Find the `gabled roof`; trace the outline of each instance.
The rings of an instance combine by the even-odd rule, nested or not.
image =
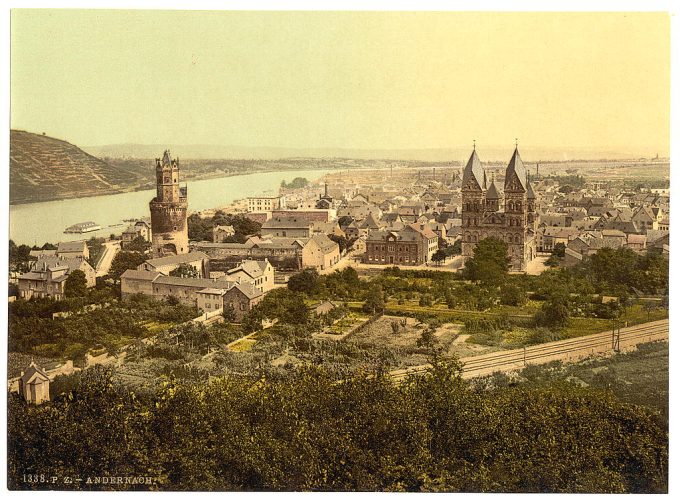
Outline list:
[[[246,260],[239,264],[238,266],[227,271],[229,275],[237,273],[238,271],[242,271],[248,275],[252,278],[256,278],[263,275],[268,263],[264,261]]]
[[[633,219],[642,218],[647,218],[651,220],[655,220],[653,216],[648,208],[643,206],[634,214]]]
[[[57,254],[62,253],[83,252],[87,247],[85,241],[71,241],[67,242],[60,242],[58,245]]]
[[[254,299],[263,295],[264,294],[257,289],[250,283],[244,284],[237,284],[228,290],[236,289],[245,295],[249,300]]]
[[[159,275],[153,282],[153,284],[176,286],[177,287],[189,287],[212,288],[223,288],[228,289],[233,286],[234,282],[207,279],[203,278],[175,277],[162,275]]]
[[[511,159],[506,169],[505,180],[505,190],[507,191],[509,186],[515,178],[517,178],[522,189],[525,191],[527,190],[526,181],[527,177],[527,173],[517,148],[515,148]]]
[[[49,378],[45,372],[39,368],[38,369],[37,365],[32,361],[28,368],[25,369],[20,379],[23,384],[31,383],[38,380],[43,381],[49,381]]]
[[[474,180],[479,187],[479,189],[482,189],[484,181],[484,170],[475,150],[474,149],[465,167],[463,172],[462,187],[465,189],[470,179]]]
[[[422,235],[426,238],[430,239],[431,238],[436,238],[439,236],[430,229],[430,227],[424,224],[420,225],[421,224],[411,224],[407,226],[416,231]]]
[[[312,241],[320,248],[323,253],[328,253],[332,252],[336,249],[339,249],[339,245],[334,241],[329,239],[327,235],[321,234],[316,234],[311,237],[310,241]]]
[[[196,251],[183,254],[172,255],[154,259],[150,259],[144,262],[154,267],[193,262],[200,260],[207,260],[208,256],[202,252]]]
[[[122,279],[145,280],[153,281],[159,276],[161,276],[161,273],[155,271],[151,271],[139,270],[128,269],[119,277]]]

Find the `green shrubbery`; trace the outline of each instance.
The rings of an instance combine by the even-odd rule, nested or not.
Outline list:
[[[618,402],[610,393],[561,384],[546,387],[522,386],[476,391],[460,378],[460,367],[439,362],[428,374],[395,385],[383,375],[359,375],[340,381],[320,369],[310,367],[288,372],[285,378],[256,379],[229,377],[183,383],[171,378],[150,395],[138,395],[113,386],[107,372],[97,369],[85,372],[71,394],[39,407],[28,406],[13,395],[9,398],[8,433],[8,485],[10,489],[47,488],[22,480],[26,472],[51,474],[56,466],[66,474],[103,475],[139,475],[153,477],[151,485],[121,485],[115,489],[216,490],[361,490],[493,492],[667,492],[668,436],[657,413]],[[81,481],[65,487],[61,478],[49,489],[110,488]]]

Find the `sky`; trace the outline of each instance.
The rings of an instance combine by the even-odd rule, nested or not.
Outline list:
[[[670,139],[670,17],[663,13],[501,13],[119,11],[103,10],[18,10],[11,14],[11,127],[64,139],[79,146],[127,143],[152,144],[201,144],[305,148],[403,149],[454,148],[471,144],[514,147],[515,137],[526,145],[554,148],[617,150],[645,155],[668,155]]]

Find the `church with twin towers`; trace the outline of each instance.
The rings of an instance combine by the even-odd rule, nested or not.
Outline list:
[[[517,146],[506,169],[502,195],[494,178],[489,180],[476,151],[475,147],[464,169],[461,188],[462,196],[462,254],[466,257],[471,257],[478,242],[491,237],[501,240],[507,244],[511,271],[526,271],[527,263],[536,257],[536,245],[535,238],[537,226],[537,218],[535,196],[529,180],[528,173],[521,159]]]

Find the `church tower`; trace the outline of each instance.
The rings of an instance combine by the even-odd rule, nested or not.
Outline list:
[[[516,146],[515,150],[506,169],[504,185],[506,229],[507,229],[509,254],[512,259],[511,269],[520,271],[526,268],[525,247],[528,209],[527,200],[527,173]]]
[[[462,238],[462,252],[463,256],[468,257],[472,256],[477,243],[480,239],[481,231],[481,225],[484,218],[485,205],[486,177],[481,163],[476,152],[476,148],[473,147],[473,151],[464,169],[463,174],[461,187],[462,199],[462,226],[465,231]]]
[[[179,159],[171,159],[169,151],[165,150],[162,159],[156,158],[156,171],[157,193],[150,203],[152,235],[152,254],[154,258],[170,255],[183,254],[189,252],[188,241],[187,208],[187,188],[179,186]]]

